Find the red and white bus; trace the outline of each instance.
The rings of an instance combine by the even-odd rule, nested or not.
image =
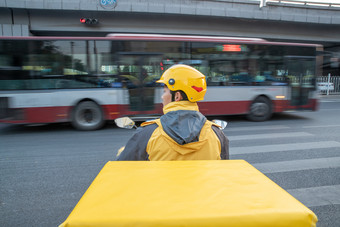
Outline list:
[[[106,37],[0,37],[0,122],[13,123],[37,123],[70,122],[77,128],[83,130],[92,130],[100,128],[105,122],[123,116],[139,116],[162,115],[161,97],[162,87],[155,82],[168,67],[179,63],[191,65],[206,75],[208,87],[205,100],[199,103],[200,111],[206,115],[223,115],[246,114],[250,120],[261,121],[267,120],[274,113],[290,110],[317,110],[316,76],[320,74],[321,57],[316,54],[323,49],[321,45],[275,42],[270,42],[263,39],[223,37],[164,35],[130,34],[111,34]]]

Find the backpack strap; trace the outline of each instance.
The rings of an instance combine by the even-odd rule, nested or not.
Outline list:
[[[154,119],[156,120],[152,120],[144,122],[141,124],[142,127],[153,124],[157,124],[159,127],[161,123],[160,120],[161,119]]]

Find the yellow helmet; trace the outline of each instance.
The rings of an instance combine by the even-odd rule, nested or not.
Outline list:
[[[194,68],[187,65],[179,64],[171,67],[164,72],[159,81],[155,81],[158,83],[162,83],[166,85],[172,91],[182,90],[187,96],[190,102],[196,102],[204,99],[207,87],[205,77],[203,74]]]

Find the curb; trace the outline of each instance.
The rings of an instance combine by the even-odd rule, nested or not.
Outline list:
[[[339,100],[340,102],[340,95],[319,95],[319,99],[322,100]]]

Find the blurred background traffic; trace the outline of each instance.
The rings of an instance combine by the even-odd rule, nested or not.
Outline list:
[[[162,112],[161,96],[163,87],[154,83],[168,67],[179,63],[193,66],[206,75],[208,89],[205,100],[199,103],[200,111],[211,119],[217,118],[228,121],[228,126],[224,131],[230,140],[231,159],[245,159],[315,212],[319,218],[319,226],[340,226],[339,176],[340,126],[339,118],[340,84],[340,0],[208,0],[204,1],[156,0],[81,0],[13,0],[0,2],[0,226],[55,226],[63,222],[106,162],[114,159],[118,150],[134,132],[118,128],[112,123],[115,118],[126,116],[141,121],[160,116]]]

